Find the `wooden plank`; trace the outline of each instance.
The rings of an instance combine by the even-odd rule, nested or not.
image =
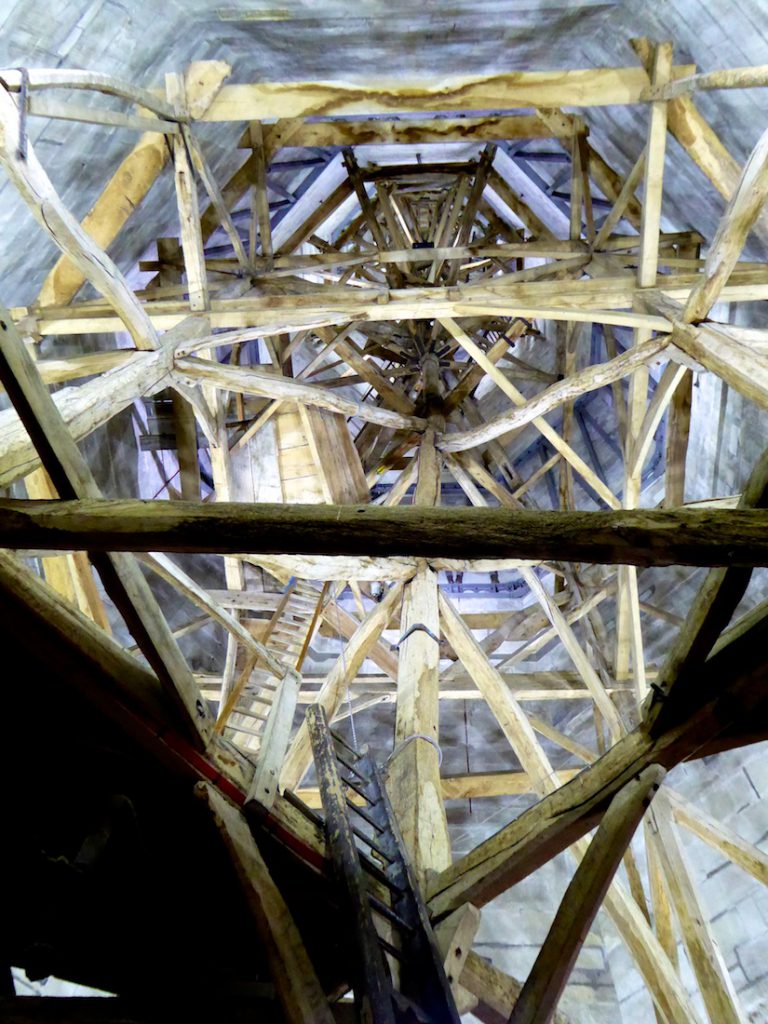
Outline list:
[[[300,405],[299,410],[309,445],[322,480],[326,499],[330,504],[358,504],[368,502],[370,495],[359,454],[353,442],[344,416],[324,410]]]
[[[287,1019],[302,1024],[333,1024],[334,1017],[292,915],[260,852],[242,812],[229,803],[208,784],[199,784],[198,793],[206,802],[228,852],[240,882],[248,911],[255,923],[266,952],[269,968],[278,998]]]

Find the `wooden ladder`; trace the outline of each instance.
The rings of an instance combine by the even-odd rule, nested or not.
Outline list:
[[[244,753],[253,753],[259,749],[269,720],[279,705],[283,682],[268,672],[257,667],[258,655],[248,651],[243,665],[217,721],[216,732],[225,734]],[[319,590],[306,581],[292,578],[259,640],[287,667],[299,670],[305,658],[321,612],[328,588],[327,583]]]
[[[459,1024],[459,1018],[424,902],[420,893],[378,769],[367,753],[361,755],[329,728],[324,709],[312,704],[306,715],[325,819],[326,838],[347,929],[353,941],[351,980],[359,1020],[365,1024]],[[384,901],[371,890],[370,879],[377,880],[390,897]]]

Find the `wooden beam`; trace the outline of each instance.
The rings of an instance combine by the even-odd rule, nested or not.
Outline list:
[[[562,440],[560,436],[542,416],[537,415],[531,420],[538,430],[580,474],[589,486],[611,507],[616,508],[620,503],[603,482],[574,450]],[[480,348],[453,319],[445,317],[439,320],[450,334],[486,372],[500,389],[520,408],[526,404],[525,398],[487,357]]]
[[[464,561],[470,551],[477,571],[481,571],[478,560],[516,562],[557,560],[645,566],[656,565],[753,566],[768,565],[767,511],[743,507],[736,509],[621,510],[609,512],[545,512],[490,508],[431,508],[393,507],[220,503],[199,505],[173,501],[84,499],[49,502],[1,500],[0,546],[37,551],[90,550],[237,553],[250,550],[261,553],[334,554],[353,557],[395,556]]]
[[[726,200],[730,200],[736,189],[741,169],[739,165],[726,148],[716,133],[697,109],[691,96],[682,96],[668,100],[668,129],[706,177]],[[636,53],[645,65],[649,66],[653,46],[646,37],[629,40]],[[758,223],[758,231],[763,244],[768,240],[768,214],[762,213]],[[667,89],[674,85],[674,80],[660,92],[658,98],[663,98]]]
[[[718,298],[737,263],[750,231],[756,222],[768,195],[768,131],[758,141],[744,167],[707,253],[703,277],[692,290],[685,306],[683,320],[688,323],[694,323],[704,319]]]
[[[155,349],[158,344],[154,327],[133,293],[119,268],[83,229],[65,206],[39,161],[30,142],[26,140],[26,153],[21,155],[19,132],[21,121],[16,103],[9,92],[3,89],[0,93],[0,162],[34,217],[59,248],[107,301],[119,318],[123,328],[130,333],[136,347],[142,349]]]
[[[315,702],[325,709],[329,719],[334,716],[341,702],[345,698],[347,686],[358,673],[371,647],[375,644],[386,625],[393,610],[402,596],[402,584],[394,583],[381,602],[375,605],[366,618],[360,624],[321,686]],[[303,722],[295,736],[284,762],[280,778],[280,789],[296,789],[310,765],[312,757],[310,741],[306,722]]]
[[[424,430],[427,422],[419,417],[405,415],[371,404],[348,399],[320,385],[306,384],[289,377],[285,377],[268,370],[251,367],[227,365],[209,360],[187,357],[177,358],[174,364],[175,372],[192,383],[204,382],[225,390],[246,394],[257,394],[281,401],[287,400],[315,406],[350,417],[355,417],[395,429]]]
[[[339,114],[387,114],[462,111],[508,110],[517,108],[607,105],[640,102],[648,82],[641,68],[602,68],[585,70],[524,72],[475,78],[457,76],[451,79],[398,81],[394,83],[292,82],[247,84],[224,87],[201,120],[208,121],[248,121],[256,119],[293,118]],[[673,68],[673,78],[686,78],[695,72],[690,64]]]
[[[673,822],[670,805],[662,796],[651,811],[653,825],[659,837],[658,850],[667,884],[691,965],[710,1019],[725,1024],[746,1024],[747,1018],[742,1009],[723,957],[707,923],[707,915],[694,886],[682,844]]]
[[[260,852],[242,812],[227,801],[208,784],[199,784],[198,793],[206,803],[227,850],[241,885],[247,909],[255,923],[265,949],[270,972],[278,998],[287,1019],[298,1024],[334,1024],[334,1017],[293,917]]]
[[[171,700],[184,716],[186,726],[196,744],[203,746],[207,743],[212,727],[211,717],[167,623],[134,558],[124,554],[113,553],[105,556],[92,554],[92,559],[108,593],[164,686]],[[32,359],[6,310],[0,304],[0,376],[59,494],[67,498],[99,499],[101,495],[88,465],[77,447],[48,391],[40,379]]]
[[[117,236],[127,221],[149,191],[168,160],[170,155],[165,135],[160,132],[145,132],[123,160],[91,209],[81,223],[81,227],[99,248],[106,250]],[[194,110],[205,110],[231,72],[231,67],[223,61],[200,61],[191,63],[185,75],[187,94]],[[38,300],[41,306],[66,304],[72,300],[88,277],[64,254],[57,262],[44,281]]]
[[[562,120],[556,125],[546,125],[534,115],[447,118],[410,118],[406,121],[383,118],[345,121],[336,120],[300,122],[285,139],[279,135],[282,146],[289,143],[291,147],[330,147],[395,144],[407,145],[450,142],[487,141],[559,137],[568,137],[573,131],[571,124]],[[249,148],[246,131],[241,139],[239,148]],[[272,125],[266,125],[266,137],[269,142],[273,138]]]
[[[509,1024],[543,1024],[552,1017],[595,916],[637,828],[665,774],[664,769],[657,765],[650,765],[613,798],[561,901],[552,924],[509,1018]]]
[[[462,451],[478,446],[528,424],[581,395],[611,384],[634,372],[636,368],[652,361],[663,354],[670,340],[663,337],[650,339],[641,345],[635,346],[608,362],[587,367],[550,386],[531,399],[469,430],[446,434],[439,442],[440,449],[445,452]]]

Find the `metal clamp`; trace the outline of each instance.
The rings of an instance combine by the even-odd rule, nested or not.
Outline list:
[[[416,631],[423,631],[433,640],[439,645],[440,642],[438,637],[423,623],[416,623],[411,626],[396,644],[392,644],[389,648],[393,651],[398,650],[403,643]]]

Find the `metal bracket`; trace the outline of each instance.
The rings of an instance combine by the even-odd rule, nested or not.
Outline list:
[[[392,644],[389,648],[393,651],[398,650],[403,643],[416,631],[423,631],[433,640],[439,645],[440,642],[438,637],[423,623],[416,623],[411,626],[396,644]]]

